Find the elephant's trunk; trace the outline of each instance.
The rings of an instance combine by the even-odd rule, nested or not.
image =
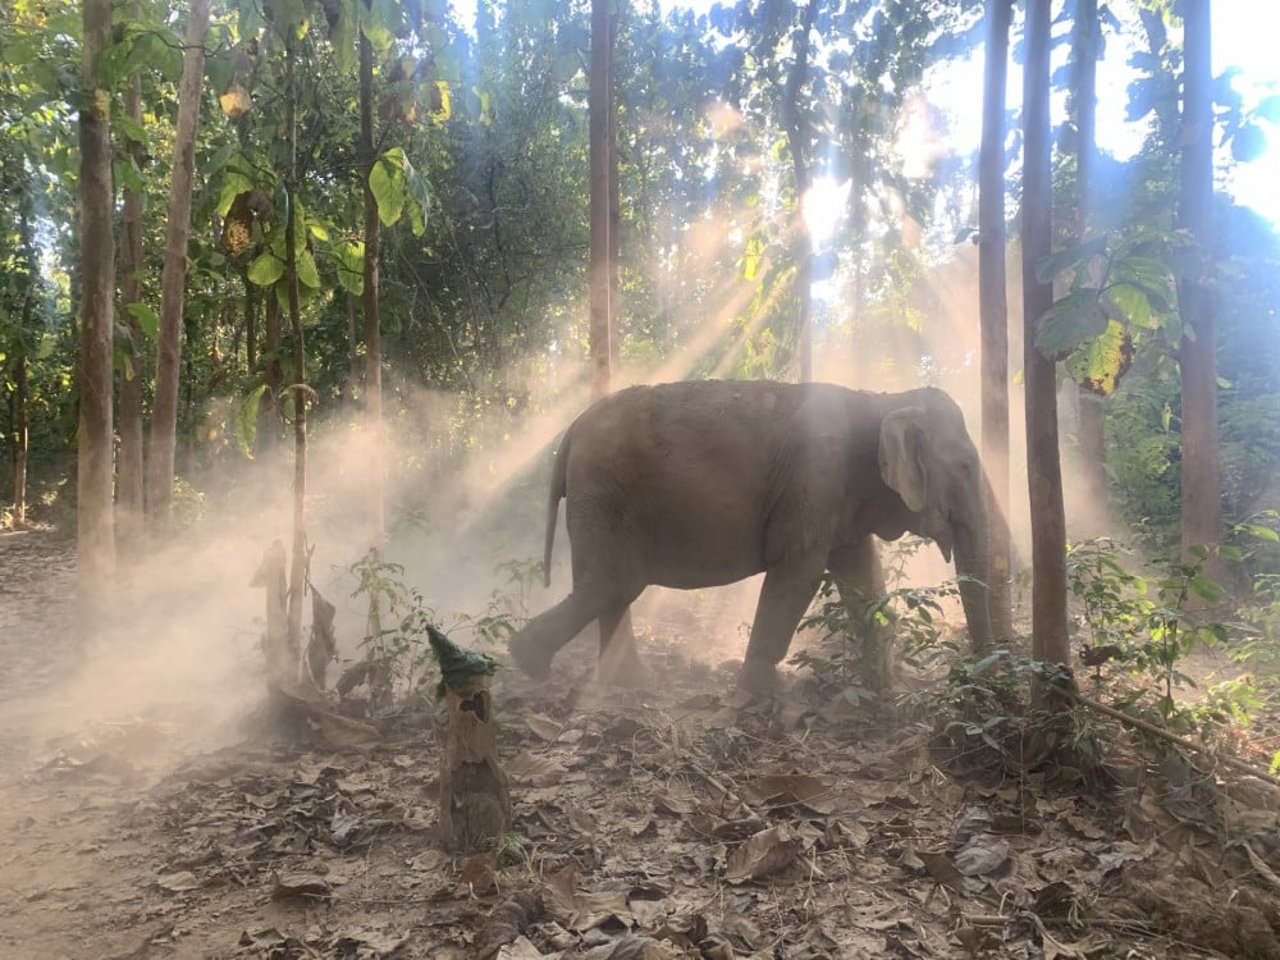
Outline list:
[[[989,560],[986,525],[980,517],[978,522],[970,524],[957,524],[955,528],[955,560],[957,576],[961,577],[959,590],[969,629],[974,653],[982,653],[988,650],[992,643],[992,634],[988,600]]]

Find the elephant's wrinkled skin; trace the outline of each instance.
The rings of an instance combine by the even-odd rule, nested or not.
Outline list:
[[[740,682],[751,689],[768,689],[826,569],[839,581],[873,586],[878,570],[871,534],[891,541],[908,531],[935,540],[949,561],[954,549],[957,572],[986,583],[987,532],[980,461],[955,401],[935,388],[881,395],[828,384],[791,384],[763,381],[705,381],[630,388],[595,403],[570,426],[557,452],[550,490],[546,539],[548,581],[559,499],[565,498],[574,587],[566,599],[530,621],[512,640],[513,657],[527,674],[545,676],[555,653],[592,620],[599,620],[601,648],[631,650],[629,606],[650,583],[675,588],[699,588],[726,584],[765,571]],[[985,586],[962,580],[962,600],[974,645],[985,646],[990,636]]]

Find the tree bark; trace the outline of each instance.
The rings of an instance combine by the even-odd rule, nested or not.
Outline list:
[[[79,193],[80,205],[82,296],[78,373],[77,492],[77,523],[79,614],[82,637],[95,629],[105,608],[115,564],[113,509],[113,442],[112,409],[113,309],[115,261],[109,91],[101,87],[94,69],[97,58],[110,40],[112,10],[110,0],[83,0],[82,69],[86,101],[81,110],[79,127],[81,158]]]
[[[297,98],[295,52],[291,35],[286,42],[286,78],[288,157],[286,189],[288,207],[286,225],[286,291],[292,339],[293,381],[291,392],[294,428],[293,535],[289,589],[288,624],[291,649],[301,650],[302,601],[306,585],[308,561],[304,511],[307,476],[307,399],[304,338],[300,312],[297,260],[298,167],[297,162]]]
[[[987,476],[987,515],[989,522],[989,610],[994,643],[1005,644],[1012,636],[1010,589],[1011,579],[1011,544],[1007,520],[1010,500],[1009,460],[1009,364],[1006,256],[1005,176],[1005,111],[1009,30],[1012,14],[1012,0],[986,0],[986,49],[982,135],[979,164],[979,287],[981,354],[981,430],[984,468]]]
[[[375,197],[370,184],[370,176],[376,161],[373,120],[373,51],[369,39],[361,31],[359,40],[360,98],[360,164],[364,181],[364,231],[363,296],[366,359],[364,392],[366,423],[371,447],[368,501],[370,536],[375,542],[383,537],[385,529],[383,417],[382,408],[382,362],[379,291],[380,225]]]
[[[1038,281],[1035,266],[1051,252],[1052,234],[1049,90],[1050,86],[1050,0],[1027,0],[1024,82],[1024,166],[1021,216],[1023,236],[1024,375],[1026,383],[1026,430],[1032,534],[1033,592],[1033,658],[1065,665],[1069,662],[1066,601],[1065,527],[1057,419],[1055,364],[1036,347],[1037,322],[1054,305],[1052,284]]]
[[[119,382],[120,437],[116,517],[118,541],[123,550],[130,550],[141,543],[145,517],[144,490],[143,371],[142,361],[144,340],[140,324],[129,311],[130,306],[142,301],[141,273],[143,264],[143,198],[139,190],[127,186],[123,192],[122,230],[123,234],[121,303],[125,309],[123,320],[131,341],[131,363],[122,369]],[[125,114],[141,126],[143,120],[140,72],[131,76],[125,104]],[[125,150],[137,165],[141,166],[144,152],[143,145],[130,139]]]
[[[283,374],[281,358],[280,317],[279,301],[277,291],[270,287],[265,289],[264,344],[265,380],[267,387],[259,408],[258,445],[266,460],[272,460],[279,443],[279,432],[282,404]]]
[[[488,677],[478,677],[469,693],[449,689],[445,692],[449,718],[443,734],[439,792],[441,841],[445,849],[463,851],[490,846],[511,829],[512,811],[507,778],[498,761],[496,745],[496,732]]]
[[[1220,485],[1216,355],[1216,327],[1212,297],[1208,283],[1212,243],[1213,143],[1210,0],[1186,0],[1184,7],[1184,63],[1179,225],[1190,233],[1197,255],[1179,280],[1179,299],[1185,332],[1180,349],[1182,401],[1181,506],[1183,555],[1195,544],[1215,549],[1220,543],[1222,523]],[[1221,576],[1216,562],[1211,562],[1211,575]]]
[[[792,42],[795,59],[787,80],[783,111],[792,161],[796,195],[796,272],[799,378],[803,383],[812,380],[812,332],[811,328],[813,243],[804,213],[804,202],[811,185],[811,173],[808,160],[808,143],[800,107],[801,91],[807,79],[811,44],[811,35],[818,10],[819,0],[808,0]]]
[[[1093,218],[1093,194],[1096,187],[1097,154],[1096,137],[1096,81],[1100,26],[1097,0],[1078,0],[1075,27],[1075,81],[1074,100],[1077,134],[1077,241],[1083,241],[1090,235]],[[1101,536],[1108,532],[1108,495],[1105,469],[1104,414],[1103,397],[1083,388],[1079,392],[1078,452],[1081,481],[1086,507],[1080,518],[1082,532],[1089,536]],[[1100,265],[1096,260],[1089,267],[1095,283],[1099,281]]]
[[[589,89],[590,230],[589,296],[591,377],[592,397],[597,400],[611,391],[614,325],[610,257],[612,247],[610,206],[612,169],[609,161],[613,155],[609,145],[613,104],[610,96],[612,64],[611,35],[611,6],[616,0],[591,0],[591,61]]]
[[[246,360],[246,366],[251,376],[256,369],[258,363],[257,316],[257,310],[258,298],[256,285],[249,279],[247,265],[242,271],[242,278],[244,290],[243,317],[245,332]]]
[[[184,46],[183,69],[179,90],[173,166],[165,238],[165,254],[161,283],[161,314],[158,338],[155,392],[148,464],[147,502],[152,530],[164,533],[171,519],[178,400],[181,369],[185,281],[194,175],[194,154],[199,116],[205,55],[204,44],[209,18],[209,0],[193,0]]]
[[[25,349],[20,346],[15,357],[14,386],[12,414],[13,474],[13,525],[21,528],[26,522],[27,496],[27,473],[29,442],[28,385],[28,362]],[[28,293],[24,306],[24,330],[29,330],[31,312],[27,306],[34,300],[33,294]]]

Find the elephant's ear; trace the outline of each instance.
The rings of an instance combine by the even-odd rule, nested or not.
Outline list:
[[[881,427],[878,454],[881,475],[886,485],[897,493],[910,511],[919,512],[927,505],[928,483],[925,453],[925,437],[922,421],[925,413],[921,408],[911,407],[894,411],[883,418]]]

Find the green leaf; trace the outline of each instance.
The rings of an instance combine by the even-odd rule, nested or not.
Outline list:
[[[1109,321],[1097,298],[1097,291],[1090,289],[1082,289],[1073,292],[1057,302],[1037,323],[1036,345],[1046,357],[1057,360],[1064,357],[1077,347],[1102,334],[1106,329]]]
[[[1225,597],[1226,591],[1220,584],[1201,573],[1194,576],[1190,579],[1188,585],[1192,591],[1205,600],[1211,602],[1218,602]]]
[[[248,276],[251,282],[259,286],[269,286],[277,282],[285,274],[285,264],[283,259],[277,256],[272,250],[268,249],[258,256],[249,267]]]
[[[1068,269],[1076,268],[1106,251],[1107,237],[1103,235],[1088,240],[1052,254],[1040,260],[1036,266],[1036,279],[1041,283],[1049,283]]]
[[[134,302],[125,306],[125,310],[137,323],[140,330],[151,340],[155,340],[158,334],[158,328],[159,318],[153,309],[144,302]]]
[[[355,0],[341,0],[337,22],[332,33],[331,42],[335,56],[336,64],[340,72],[347,75],[354,75],[358,68],[358,51],[359,21]]]
[[[128,140],[146,147],[150,141],[145,127],[131,116],[121,113],[120,115],[112,117],[112,123]]]
[[[1242,525],[1242,529],[1258,539],[1266,540],[1272,542],[1280,542],[1280,534],[1270,527],[1260,524],[1251,524],[1247,523]]]
[[[405,167],[407,159],[402,148],[396,147],[386,152],[375,162],[369,176],[369,184],[376,200],[379,218],[383,225],[389,227],[395,224],[400,218],[403,212],[406,200]]]
[[[364,243],[360,241],[347,241],[337,245],[335,252],[338,267],[337,276],[340,286],[350,294],[357,296],[363,294],[364,282],[363,274],[364,264]]]
[[[253,184],[249,177],[235,170],[228,170],[224,176],[217,207],[217,215],[225,217],[237,197],[252,190]]]
[[[1124,317],[1125,321],[1131,326],[1151,327],[1152,321],[1153,309],[1149,298],[1144,290],[1129,283],[1118,283],[1108,288],[1106,292],[1107,300],[1117,313]]]
[[[318,289],[321,285],[316,263],[313,255],[309,250],[303,249],[298,252],[297,274],[299,283],[311,289]]]
[[[1109,321],[1104,332],[1068,358],[1065,364],[1066,372],[1082,387],[1104,397],[1114,392],[1120,379],[1129,368],[1133,358],[1133,344],[1130,336],[1123,326],[1115,321]]]
[[[261,399],[268,388],[265,382],[250,392],[241,403],[235,415],[235,433],[238,447],[247,459],[254,459],[254,448],[256,444],[258,413]]]

